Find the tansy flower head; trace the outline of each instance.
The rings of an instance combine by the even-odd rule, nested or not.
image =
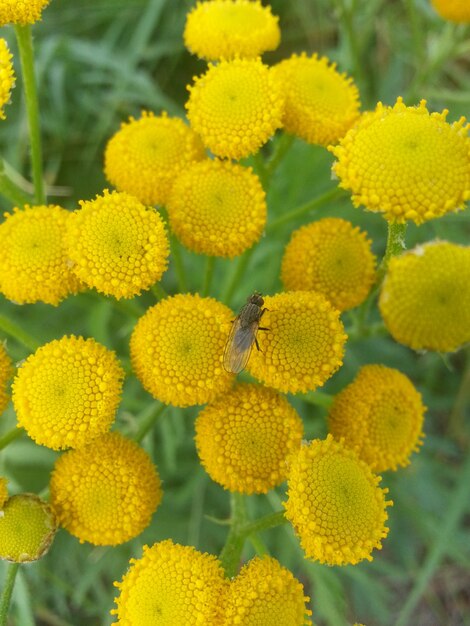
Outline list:
[[[13,402],[18,420],[18,426],[23,426],[35,442],[56,450],[65,448],[82,446],[108,430],[113,421],[121,395],[124,372],[115,354],[92,339],[72,336],[64,336],[41,347],[22,364],[13,383]]]
[[[46,554],[53,540],[57,527],[56,521],[50,505],[33,494],[25,493],[8,498],[0,515],[0,559],[20,563],[36,561]]]
[[[115,432],[105,434],[83,448],[68,451],[57,460],[52,474],[50,486],[52,506],[60,524],[82,542],[87,541],[96,545],[118,545],[138,535],[149,525],[152,516],[162,498],[160,479],[156,469],[147,453],[134,442],[124,438],[120,433]]]
[[[466,0],[432,0],[432,4],[439,15],[445,19],[456,22],[470,22],[470,3]]]
[[[12,362],[7,352],[3,343],[0,343],[0,414],[4,411],[7,406],[9,401],[8,384],[14,370]]]
[[[259,240],[265,226],[267,209],[264,191],[258,177],[248,168],[226,161],[208,159],[199,163],[192,164],[176,180],[167,206],[171,229],[185,246],[195,252],[213,256],[231,257],[239,255]]]
[[[7,483],[8,483],[7,479],[3,477],[0,476],[0,511],[2,510],[5,503],[8,497]]]
[[[49,4],[50,0],[0,0],[0,27],[9,24],[23,24],[21,25],[32,24],[41,19],[42,10]]]
[[[311,611],[306,608],[306,604],[310,599],[304,595],[303,586],[293,575],[290,571],[280,565],[278,561],[273,558],[266,556],[262,558],[256,557],[246,564],[235,578],[231,581],[225,605],[223,626],[306,626],[312,623],[307,617],[311,615]]]
[[[4,105],[8,103],[10,99],[11,91],[14,85],[15,79],[12,61],[12,56],[8,48],[6,40],[0,37],[0,119],[5,119],[5,115],[3,109]],[[1,2],[0,4],[0,12],[1,10]]]
[[[220,564],[215,556],[199,552],[195,548],[174,544],[170,539],[155,544],[151,547],[145,546],[142,559],[131,559],[129,569],[121,582],[114,583],[121,593],[115,600],[117,608],[110,612],[118,617],[118,626],[167,626],[171,625],[200,626],[220,623],[221,616],[228,584]]]
[[[66,226],[72,214],[59,206],[26,206],[22,209],[14,209],[14,213],[4,213],[6,219],[0,226],[0,290],[7,298],[20,304],[33,303],[40,301],[57,306],[63,298],[78,291],[80,287],[80,282],[70,269],[64,241]]]
[[[94,287],[100,292],[118,298],[131,298],[140,293],[142,289],[148,289],[159,280],[167,267],[169,251],[168,237],[160,214],[153,208],[144,206],[140,201],[126,193],[110,192],[105,190],[103,195],[91,201],[80,201],[81,208],[71,215],[67,228],[66,242],[73,272],[89,287]]]
[[[198,2],[188,15],[184,32],[184,39],[186,47],[192,52],[200,57],[210,60],[232,59],[236,56],[243,58],[254,58],[266,51],[276,49],[280,41],[280,30],[278,24],[278,17],[272,15],[270,6],[262,6],[260,0],[213,0],[204,2]]]
[[[141,118],[137,120],[131,117],[109,141],[105,151],[105,174],[108,181],[119,190],[131,194],[147,205],[166,204],[175,177],[191,163],[205,158],[204,148],[199,138],[193,130],[179,118],[169,117],[164,112],[159,116],[144,111]]]
[[[375,279],[375,257],[371,250],[371,243],[366,234],[346,220],[335,218],[325,218],[302,227],[294,232],[284,254],[282,261],[281,278],[286,290],[312,290],[322,293],[340,312],[357,306],[365,300]]]
[[[260,350],[252,350],[248,368],[250,373],[265,384],[283,392],[306,392],[324,384],[341,365],[346,338],[339,314],[320,293],[299,291],[279,294],[264,298],[264,304],[267,309],[262,322],[269,330],[258,334]]]
[[[397,370],[380,365],[367,365],[362,367],[356,379],[336,396],[328,417],[330,433],[337,439],[344,438],[344,445],[354,449],[361,458],[377,473],[409,464],[409,457],[413,451],[417,451],[422,443],[423,434],[422,430],[425,408],[422,402],[421,396],[407,377]]]
[[[310,57],[303,53],[299,56],[295,54],[275,66],[272,70],[283,85],[286,95],[286,101],[283,120],[284,130],[298,136],[310,143],[326,146],[336,143],[344,136],[359,116],[359,96],[358,91],[351,78],[338,72],[335,64],[329,64],[329,60],[324,57],[320,58],[315,54]]]
[[[232,61],[221,61],[218,65],[210,64],[207,72],[203,76],[196,78],[193,86],[187,86],[191,94],[186,105],[188,118],[192,127],[201,137],[205,145],[217,156],[238,159],[257,152],[262,145],[271,137],[276,129],[280,127],[284,103],[283,86],[271,70],[258,59],[236,59]]]
[[[229,490],[248,494],[255,493],[265,493],[285,480],[287,472],[287,457],[300,447],[303,431],[303,424],[298,414],[285,398],[273,390],[252,384],[239,384],[231,391],[220,396],[211,404],[205,407],[196,419],[196,445],[200,459],[211,478]]]
[[[443,241],[421,245],[403,255],[391,259],[381,291],[379,302],[380,311],[387,328],[395,340],[416,350],[434,350],[442,352],[451,352],[470,341],[470,248]]]
[[[211,298],[202,298],[197,295],[179,294],[162,301],[149,309],[144,316],[140,318],[133,332],[130,344],[131,358],[134,371],[146,390],[162,402],[182,407],[206,403],[214,399],[216,395],[228,391],[234,376],[225,371],[222,365],[222,358],[232,316],[231,311],[224,305]]]
[[[411,220],[418,224],[443,215],[449,211],[461,209],[464,203],[470,196],[470,140],[468,136],[468,126],[464,118],[452,124],[446,122],[447,111],[440,113],[429,113],[424,100],[416,107],[407,107],[400,97],[392,108],[379,103],[374,112],[364,114],[358,124],[349,131],[338,146],[330,148],[337,158],[332,170],[339,178],[341,187],[352,191],[352,200],[356,207],[362,205],[371,211],[383,213],[388,221],[401,223]]]
[[[385,523],[387,518],[386,507],[393,503],[384,499],[388,490],[379,488],[380,477],[374,475],[368,465],[357,457],[354,451],[335,441],[329,434],[325,440],[315,440],[302,447],[297,455],[291,456],[291,465],[288,477],[288,498],[285,504],[286,516],[292,523],[307,557],[329,565],[355,564],[365,559],[372,560],[371,554],[374,548],[381,549],[381,541],[388,533]]]

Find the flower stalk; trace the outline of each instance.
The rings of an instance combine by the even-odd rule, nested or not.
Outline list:
[[[3,590],[0,597],[0,626],[6,626],[11,599],[16,578],[19,568],[20,563],[12,563],[8,565],[6,578]]]

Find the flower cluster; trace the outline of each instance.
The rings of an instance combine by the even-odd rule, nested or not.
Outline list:
[[[8,384],[13,373],[13,365],[9,356],[3,343],[0,343],[0,414],[4,411],[9,401]]]
[[[50,0],[0,0],[0,27],[9,24],[22,24],[20,25],[32,24],[40,20],[43,9],[49,4]]]
[[[431,0],[434,7],[441,17],[450,21],[466,23],[470,22],[470,5],[467,0]]]
[[[6,40],[0,37],[0,119],[5,119],[5,115],[3,109],[4,105],[8,103],[10,99],[11,92],[15,82],[15,78],[12,60],[12,56],[9,50]]]

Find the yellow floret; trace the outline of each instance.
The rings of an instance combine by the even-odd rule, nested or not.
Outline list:
[[[3,343],[0,343],[0,414],[4,411],[8,404],[10,397],[8,388],[8,384],[13,374],[14,370],[12,361],[9,356]]]
[[[169,243],[163,220],[158,212],[150,207],[145,207],[140,201],[126,193],[112,192],[105,190],[103,195],[91,201],[80,201],[81,209],[72,214],[67,227],[66,242],[69,256],[72,262],[72,270],[84,283],[100,292],[118,298],[131,298],[149,288],[156,282],[160,280],[168,265]]]
[[[162,301],[149,309],[144,316],[140,318],[132,334],[130,345],[132,364],[137,376],[146,390],[162,402],[182,407],[207,403],[230,388],[234,376],[225,371],[222,365],[222,359],[227,336],[229,332],[232,313],[226,306],[210,298],[202,298],[198,295],[180,294]]]
[[[195,132],[179,118],[169,117],[164,111],[160,116],[144,111],[141,118],[137,120],[131,117],[127,123],[122,123],[121,127],[109,141],[105,153],[105,174],[108,181],[119,190],[133,195],[146,205],[163,204],[167,202],[175,177],[185,170],[188,165],[205,157],[204,147]]]
[[[195,252],[212,256],[233,257],[241,254],[259,240],[265,227],[267,210],[264,191],[258,177],[250,169],[228,161],[206,160],[191,165],[176,180],[167,206],[171,229],[186,247]]]
[[[367,365],[362,367],[354,381],[342,390],[335,398],[328,417],[330,433],[338,440],[342,437],[344,445],[354,449],[357,453],[371,468],[374,472],[381,473],[389,469],[396,470],[398,466],[408,466],[411,453],[418,450],[422,443],[424,414],[425,410],[420,393],[415,388],[409,378],[397,370],[380,365]]]
[[[338,159],[332,169],[340,180],[340,187],[351,190],[353,203],[357,207],[361,205],[374,212],[382,212],[388,221],[400,223],[411,220],[418,224],[461,208],[470,197],[470,141],[465,117],[452,124],[446,122],[447,111],[440,113],[429,113],[423,99],[417,107],[406,107],[400,97],[392,108],[379,103],[375,111],[364,114],[358,124],[349,131],[337,147],[329,147]]]
[[[96,545],[117,545],[139,535],[148,525],[162,497],[161,485],[158,473],[148,454],[134,442],[125,438],[120,433],[114,432],[101,436],[85,447],[64,453],[56,462],[50,482],[51,503],[61,526],[82,542],[86,541]]]
[[[56,306],[68,295],[75,293],[80,289],[80,282],[70,269],[64,240],[66,228],[71,216],[70,212],[58,206],[26,206],[21,210],[16,208],[13,213],[4,213],[6,219],[0,226],[0,291],[9,299],[20,304],[33,303],[40,301]]]
[[[286,98],[283,121],[284,129],[289,133],[296,135],[310,143],[326,146],[337,143],[351,127],[359,116],[359,93],[351,78],[337,71],[335,63],[331,64],[327,58],[313,54],[310,58],[303,52],[300,56],[296,54],[274,66],[273,71],[284,87]]]
[[[276,49],[280,41],[280,30],[278,24],[279,18],[272,15],[270,6],[263,6],[259,0],[213,0],[198,3],[188,14],[184,33],[185,46],[193,53],[208,60],[231,59],[237,56],[241,58],[254,58],[266,51]]]
[[[218,65],[211,64],[205,74],[196,78],[193,86],[187,86],[191,94],[186,105],[188,118],[192,127],[201,137],[205,145],[217,156],[238,159],[254,154],[274,133],[282,124],[281,120],[284,106],[284,93],[282,84],[269,68],[259,60],[236,59],[232,61],[221,61]]]
[[[33,494],[25,493],[10,497],[6,502],[0,515],[0,559],[21,563],[25,563],[38,560],[47,553],[54,538],[57,528],[55,517],[49,504]]]
[[[303,434],[303,424],[298,414],[285,398],[273,390],[256,385],[245,383],[220,396],[200,413],[196,421],[196,445],[201,462],[213,480],[229,490],[248,494],[255,493],[265,493],[286,480],[288,456],[299,448]]]
[[[72,336],[66,336],[42,346],[21,365],[13,384],[13,402],[18,420],[18,426],[24,427],[31,438],[37,443],[56,450],[71,447],[83,446],[109,429],[114,419],[122,390],[123,370],[115,354],[92,339]]]
[[[384,501],[388,490],[379,488],[380,477],[374,475],[368,465],[357,457],[354,451],[335,441],[329,434],[325,440],[315,440],[302,447],[299,453],[291,458],[291,465],[288,477],[288,498],[285,503],[286,517],[291,521],[298,536],[306,557],[330,565],[355,564],[365,559],[372,560],[371,552],[376,548],[381,550],[381,541],[388,533],[385,523],[387,519],[386,507],[392,505],[391,501]]]
[[[456,22],[466,23],[470,22],[470,4],[469,0],[431,0],[432,4],[439,15],[445,19]]]
[[[248,366],[250,373],[265,384],[283,392],[297,393],[310,391],[324,384],[342,364],[346,336],[337,310],[319,293],[299,291],[279,294],[264,298],[264,303],[267,310],[261,322],[270,330],[257,333],[261,350],[252,350]]]
[[[49,4],[50,0],[0,0],[0,27],[9,24],[23,24],[21,25],[32,24],[41,19],[41,14],[44,8]]]
[[[380,311],[387,328],[395,340],[416,350],[433,350],[443,352],[452,352],[470,341],[470,248],[443,241],[428,243],[391,260],[381,291],[379,302]]]
[[[8,103],[10,99],[12,89],[15,83],[15,78],[12,61],[13,58],[8,48],[6,40],[0,37],[0,119],[5,119],[5,115],[3,109],[4,105]]]
[[[175,625],[193,626],[218,625],[220,621],[228,585],[219,562],[215,556],[199,552],[195,548],[174,544],[170,539],[155,544],[151,547],[144,546],[142,559],[131,559],[130,566],[122,581],[114,583],[120,593],[116,600],[117,608],[110,612],[117,616],[119,626],[166,626]]]
[[[306,608],[309,598],[305,596],[303,586],[293,575],[289,570],[281,566],[278,561],[273,558],[266,556],[262,558],[256,557],[246,564],[235,578],[231,581],[226,602],[223,626],[306,626],[312,623],[308,618],[311,614],[310,610]]]
[[[347,310],[361,304],[367,296],[375,280],[375,257],[371,250],[371,243],[366,234],[346,220],[335,218],[325,218],[302,227],[294,232],[282,258],[281,278],[286,290],[313,290],[321,293],[340,311]]]
[[[6,478],[0,476],[0,511],[2,510],[5,503],[8,497],[8,493],[7,486],[8,482]]]

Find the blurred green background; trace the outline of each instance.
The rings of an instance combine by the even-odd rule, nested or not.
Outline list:
[[[470,624],[470,498],[469,421],[470,359],[468,349],[449,356],[417,354],[381,335],[348,342],[344,366],[322,389],[332,395],[352,380],[362,363],[379,363],[398,368],[412,378],[427,404],[424,446],[408,468],[383,476],[395,504],[389,513],[390,534],[372,562],[334,569],[306,561],[289,526],[267,531],[262,535],[271,552],[301,580],[312,599],[313,619],[318,626],[342,626],[356,621],[371,626],[406,625],[429,626]],[[186,51],[181,40],[186,12],[195,3],[184,0],[53,0],[34,32],[49,200],[71,209],[107,187],[101,166],[105,143],[122,121],[146,108],[183,116],[187,83],[206,66]],[[274,0],[270,4],[280,19],[283,40],[278,51],[264,55],[269,64],[301,50],[325,54],[358,80],[364,108],[372,108],[379,99],[390,105],[401,94],[410,105],[425,97],[431,110],[449,109],[450,122],[470,112],[470,27],[450,25],[437,16],[426,0]],[[10,620],[13,626],[94,626],[110,624],[114,592],[112,581],[121,579],[130,556],[141,556],[141,545],[167,538],[215,553],[221,550],[228,530],[209,519],[229,516],[229,494],[210,480],[196,460],[193,423],[198,410],[169,408],[143,443],[156,462],[164,484],[164,499],[150,526],[140,537],[117,548],[99,548],[83,544],[61,530],[49,554],[41,562],[20,568]],[[119,306],[114,300],[86,292],[70,298],[56,308],[41,304],[17,306],[0,297],[0,310],[43,343],[70,333],[92,336],[117,353],[129,371],[128,340],[139,313],[156,301],[151,293],[138,297],[133,307]],[[344,217],[368,231],[379,258],[386,245],[386,222],[379,216],[356,210],[344,199],[271,231],[257,246],[229,304],[236,311],[254,289],[270,295],[281,289],[279,274],[282,252],[294,227],[327,215]],[[275,218],[336,186],[329,173],[333,157],[324,149],[296,140],[277,170],[268,191],[269,220]],[[56,454],[23,437],[0,453],[0,473],[9,477],[11,493],[45,490]],[[28,191],[29,168],[27,127],[20,78],[0,130],[1,151],[9,174]],[[408,247],[437,237],[468,244],[470,232],[469,209],[418,227],[409,227]],[[155,403],[132,374],[128,375],[115,427],[131,435]],[[325,410],[299,396],[291,399],[303,418],[308,438],[326,435]],[[217,260],[211,295],[221,298],[240,261]],[[183,256],[190,292],[201,289],[205,259],[185,251]],[[249,512],[254,517],[281,507],[282,487],[266,496],[249,497]],[[24,346],[8,338],[8,351],[17,362],[29,355]],[[16,424],[12,406],[0,419],[0,436]],[[169,294],[178,292],[176,277],[171,266],[162,281]],[[12,29],[2,28],[2,34],[16,51]],[[254,555],[248,543],[243,558]],[[277,136],[263,151],[269,155]],[[6,570],[0,563],[0,585]],[[351,325],[351,314],[345,316],[345,325]],[[2,199],[2,210],[12,206]],[[371,321],[380,321],[375,309]]]

